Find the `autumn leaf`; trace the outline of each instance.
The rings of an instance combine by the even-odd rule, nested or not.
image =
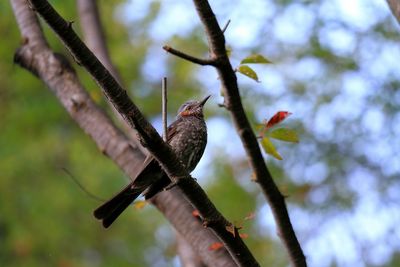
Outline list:
[[[220,242],[216,242],[212,244],[211,244],[208,249],[211,251],[214,251],[219,249],[223,247],[223,244]]]
[[[229,225],[225,227],[228,232],[232,233],[232,234],[235,238],[235,226],[232,224]]]
[[[240,63],[241,64],[268,64],[272,63],[272,62],[263,56],[259,54],[253,54],[243,59]]]
[[[246,65],[240,65],[237,69],[238,72],[258,82],[259,82],[258,77],[256,73],[253,69]]]
[[[279,128],[274,130],[269,133],[269,137],[283,141],[295,143],[299,143],[299,139],[297,133],[293,130],[285,128]]]
[[[271,141],[268,137],[264,137],[261,142],[263,148],[266,153],[274,157],[279,160],[282,160],[282,158]]]
[[[133,203],[135,209],[138,210],[140,210],[144,208],[148,203],[146,201],[140,200],[135,202],[134,201],[134,205]]]
[[[197,209],[192,211],[192,216],[196,217],[200,217],[200,214],[198,210]]]
[[[279,111],[273,116],[269,119],[266,125],[266,127],[267,129],[272,127],[278,124],[288,117],[288,116],[293,114],[287,111]]]
[[[249,213],[244,219],[245,220],[251,220],[255,218],[255,213],[253,212]]]

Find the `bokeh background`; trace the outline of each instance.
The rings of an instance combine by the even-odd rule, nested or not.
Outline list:
[[[259,76],[261,84],[239,74],[240,90],[247,113],[254,125],[282,109],[294,113],[284,124],[299,133],[301,141],[298,145],[279,142],[275,143],[284,160],[278,161],[266,155],[266,160],[281,191],[288,196],[287,201],[292,222],[310,265],[314,267],[337,266],[400,266],[400,81],[400,41],[399,28],[384,0],[277,1],[267,0],[216,0],[211,3],[221,26],[231,19],[226,38],[234,67],[250,53],[260,53],[272,60],[273,64],[254,67]],[[109,160],[99,152],[91,140],[79,129],[42,82],[13,63],[13,53],[20,44],[20,36],[8,1],[0,1],[0,8],[0,85],[0,266],[180,266],[175,250],[174,232],[164,218],[151,205],[141,210],[130,209],[106,232],[92,216],[92,210],[100,203],[84,194],[63,170],[67,168],[90,192],[107,199],[129,179]],[[249,235],[246,242],[262,266],[289,266],[286,253],[276,233],[276,228],[269,208],[257,185],[251,182],[251,174],[242,148],[227,112],[216,104],[223,102],[217,75],[213,68],[197,66],[169,55],[161,49],[165,43],[197,56],[207,56],[207,41],[191,2],[179,0],[150,1],[99,1],[111,55],[132,98],[156,127],[160,130],[160,79],[166,75],[169,80],[169,109],[171,121],[180,104],[190,98],[198,99],[210,93],[214,96],[205,109],[209,131],[209,143],[202,161],[193,174],[220,210],[232,221],[239,222],[252,211],[257,215],[253,220],[245,222],[243,231]],[[75,21],[74,28],[79,31],[79,21],[74,1],[51,1],[66,19]],[[80,66],[75,66],[82,81],[98,104],[109,110],[99,90]],[[68,54],[52,32],[44,25],[45,32],[54,50]]]

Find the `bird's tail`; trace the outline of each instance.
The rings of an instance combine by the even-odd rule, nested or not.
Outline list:
[[[104,203],[94,211],[94,215],[97,219],[101,220],[104,227],[107,228],[111,225],[126,208],[143,192],[143,188],[132,188],[131,183],[121,191],[109,200]]]

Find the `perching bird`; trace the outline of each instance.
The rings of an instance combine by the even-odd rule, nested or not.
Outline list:
[[[183,104],[178,111],[177,119],[168,127],[167,134],[167,141],[189,173],[193,171],[203,154],[207,143],[207,130],[203,113],[203,107],[210,96],[206,96],[202,101],[189,101]],[[145,160],[142,166],[142,170],[138,173],[135,179],[121,191],[94,211],[94,215],[97,219],[102,220],[103,227],[108,228],[127,207],[138,197],[143,194],[147,200],[164,189],[171,182],[156,160],[150,154]]]

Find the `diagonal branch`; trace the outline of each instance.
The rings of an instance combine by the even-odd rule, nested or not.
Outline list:
[[[84,39],[88,47],[104,65],[117,81],[120,85],[124,85],[118,71],[114,64],[113,64],[106,44],[106,40],[103,28],[101,23],[100,16],[96,0],[77,0],[77,4],[80,21],[80,25],[83,33]],[[116,117],[120,121],[124,131],[131,139],[136,139],[135,132],[129,127],[125,124],[123,119],[121,115],[109,101],[108,103]],[[139,148],[145,155],[148,152],[139,144]]]
[[[174,183],[176,183],[193,206],[199,211],[207,226],[219,237],[224,244],[226,248],[239,266],[259,266],[259,265],[238,234],[233,235],[226,230],[227,226],[231,225],[217,210],[201,188],[187,172],[169,146],[163,142],[161,138],[149,122],[145,119],[140,111],[137,107],[129,98],[126,92],[115,80],[107,70],[84,44],[71,28],[71,23],[66,22],[45,0],[30,0],[31,3],[34,8],[50,26],[69,50],[74,57],[92,76],[102,89],[104,93],[116,108],[123,116],[126,122],[138,132],[138,137],[141,142],[157,160]]]
[[[144,156],[135,144],[119,131],[112,122],[92,100],[81,85],[75,72],[65,59],[60,55],[56,55],[49,47],[44,37],[36,16],[28,6],[26,0],[12,0],[11,3],[22,35],[25,41],[21,48],[16,53],[15,58],[16,62],[42,79],[56,96],[69,114],[86,133],[94,140],[101,151],[111,159],[130,177],[134,177],[143,160]],[[221,249],[217,252],[211,253],[207,250],[209,244],[219,241],[213,233],[204,227],[198,219],[192,216],[193,207],[183,197],[179,190],[173,189],[156,195],[152,201],[182,236],[188,241],[205,263],[210,266],[227,267],[237,266],[225,249]]]
[[[203,59],[192,56],[185,53],[181,51],[175,49],[169,46],[166,45],[162,48],[166,51],[176,56],[191,62],[197,64],[205,66],[206,65],[215,65],[215,61],[211,59]]]
[[[394,17],[397,19],[398,23],[400,23],[400,1],[398,0],[387,0],[387,2],[389,6]]]
[[[291,223],[283,196],[277,187],[265,163],[258,143],[255,135],[245,114],[238,88],[237,79],[226,52],[224,35],[207,0],[193,0],[196,9],[205,29],[208,40],[211,57],[216,62],[216,66],[222,85],[225,97],[224,101],[224,105],[230,112],[235,126],[247,153],[248,159],[256,177],[256,180],[260,185],[272,209],[278,228],[278,234],[282,239],[289,254],[293,266],[306,266],[306,260],[296,236]]]

